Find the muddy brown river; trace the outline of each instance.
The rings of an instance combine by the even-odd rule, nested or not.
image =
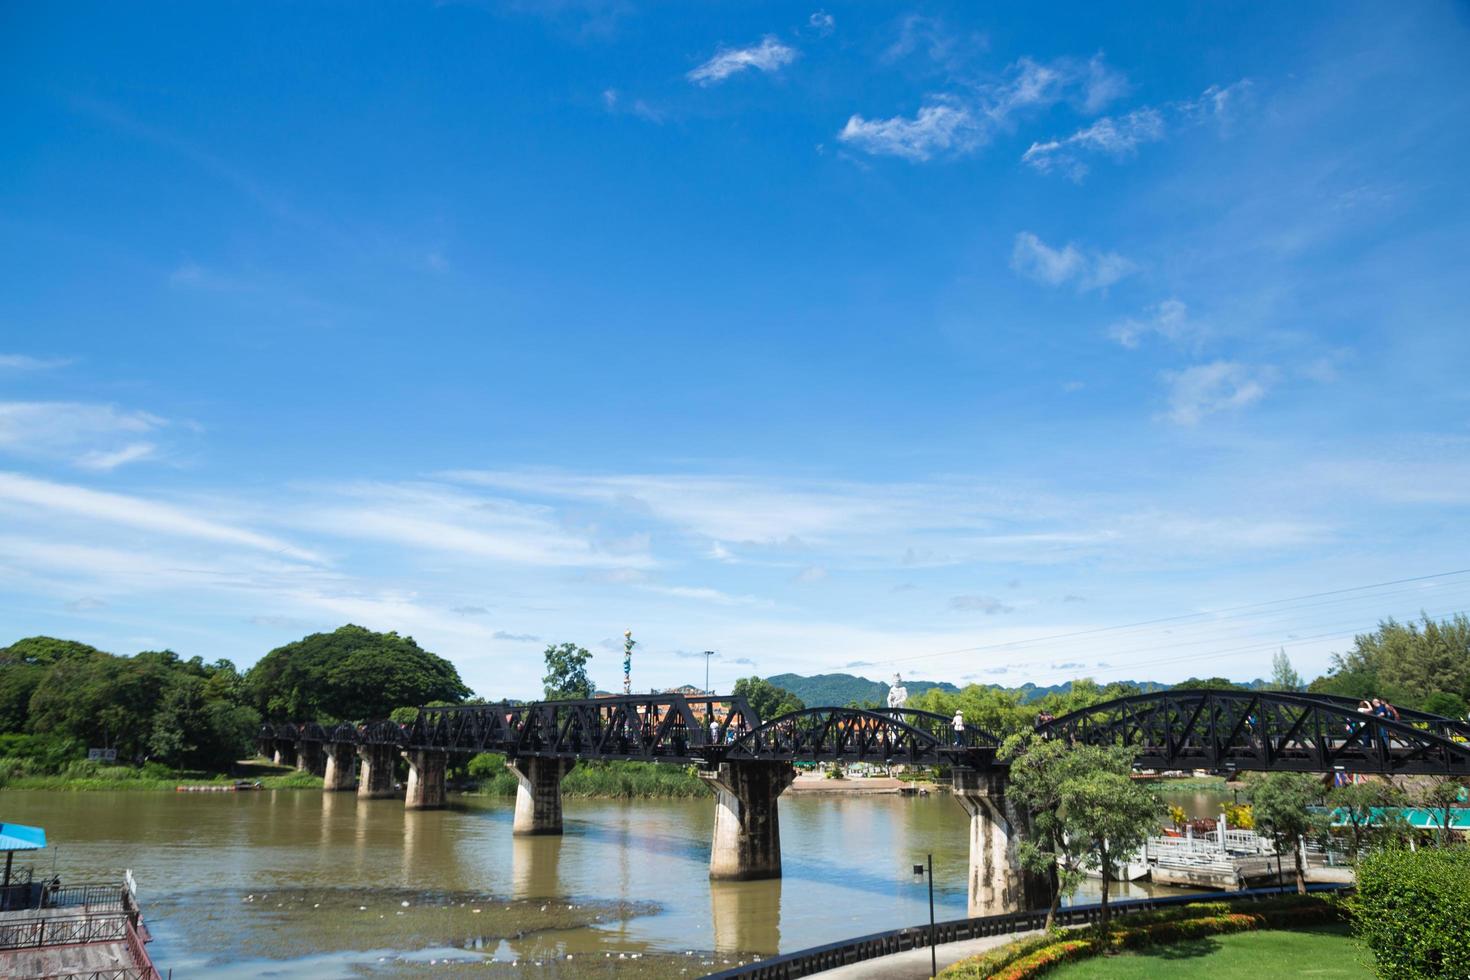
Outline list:
[[[693,977],[761,956],[928,920],[927,888],[911,867],[934,853],[937,915],[942,920],[966,915],[967,817],[949,797],[791,795],[781,800],[784,878],[776,881],[712,884],[706,874],[714,808],[711,800],[567,801],[564,838],[513,838],[509,802],[453,796],[448,811],[407,812],[398,800],[359,801],[352,795],[303,790],[205,794],[4,791],[0,792],[0,820],[44,826],[53,845],[35,857],[37,875],[55,870],[65,881],[118,880],[129,867],[136,878],[157,964],[176,978],[427,976]],[[1218,797],[1202,794],[1175,799],[1202,816],[1216,809]],[[1122,886],[1123,894],[1145,894],[1149,886]],[[1096,894],[1096,881],[1086,884],[1079,901]]]

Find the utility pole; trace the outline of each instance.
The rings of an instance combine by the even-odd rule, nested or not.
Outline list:
[[[702,653],[706,660],[706,682],[704,690],[704,694],[713,694],[710,685],[710,660],[716,653],[711,650],[707,650]]]
[[[934,907],[933,861],[932,853],[927,855],[927,871],[930,927],[929,934],[929,943],[931,950],[931,977],[937,977],[937,960],[935,915]],[[926,866],[915,864],[912,869],[917,877],[926,873]]]

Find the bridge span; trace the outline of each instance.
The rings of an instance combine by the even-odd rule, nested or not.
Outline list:
[[[911,709],[809,708],[763,722],[743,697],[666,694],[513,704],[502,703],[420,708],[413,722],[374,721],[360,724],[269,723],[259,732],[260,751],[280,762],[323,775],[326,791],[355,790],[360,798],[396,797],[393,773],[400,755],[409,764],[405,806],[421,809],[444,807],[449,755],[501,752],[518,781],[513,830],[517,835],[563,833],[561,779],[583,760],[615,760],[694,765],[715,793],[717,810],[710,859],[710,877],[740,879],[781,876],[778,798],[795,777],[795,762],[862,762],[932,766],[949,773],[950,789],[970,817],[969,909],[972,916],[1014,911],[1045,903],[1044,883],[1022,870],[1017,856],[1018,832],[1029,818],[1006,798],[1007,765],[998,755],[1001,737],[970,725],[957,737],[947,716]],[[1086,744],[1131,745],[1139,768],[1402,774],[1470,774],[1470,724],[1417,712],[1403,712],[1400,722],[1359,713],[1354,702],[1300,694],[1174,689],[1110,701],[1057,718],[1037,730],[1045,736]]]

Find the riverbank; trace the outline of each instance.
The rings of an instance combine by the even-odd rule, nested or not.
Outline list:
[[[223,774],[198,774],[178,773],[161,775],[123,767],[111,767],[95,775],[43,775],[14,777],[4,782],[3,789],[81,792],[123,791],[152,792],[176,792],[180,786],[230,786],[242,778],[259,783],[261,789],[322,789],[322,777],[295,771],[242,777]]]

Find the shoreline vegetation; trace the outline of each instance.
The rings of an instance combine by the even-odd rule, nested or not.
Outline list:
[[[40,774],[0,770],[0,789],[80,792],[97,791],[176,792],[180,786],[224,786],[243,780],[260,783],[260,789],[322,789],[322,777],[275,765],[263,759],[242,760],[231,773],[177,771],[152,762],[141,767],[78,761],[59,773]],[[692,798],[711,794],[694,766],[615,762],[582,762],[563,778],[562,791],[567,798],[624,799]],[[514,798],[518,781],[499,754],[485,753],[470,758],[455,782],[454,791],[475,797]],[[1223,777],[1188,777],[1148,780],[1163,793],[1228,792]],[[934,780],[932,774],[908,772],[897,775],[899,780],[943,793],[947,788],[944,780]],[[831,795],[840,795],[862,785],[863,778],[832,780]],[[822,788],[806,787],[803,792],[822,795]]]

